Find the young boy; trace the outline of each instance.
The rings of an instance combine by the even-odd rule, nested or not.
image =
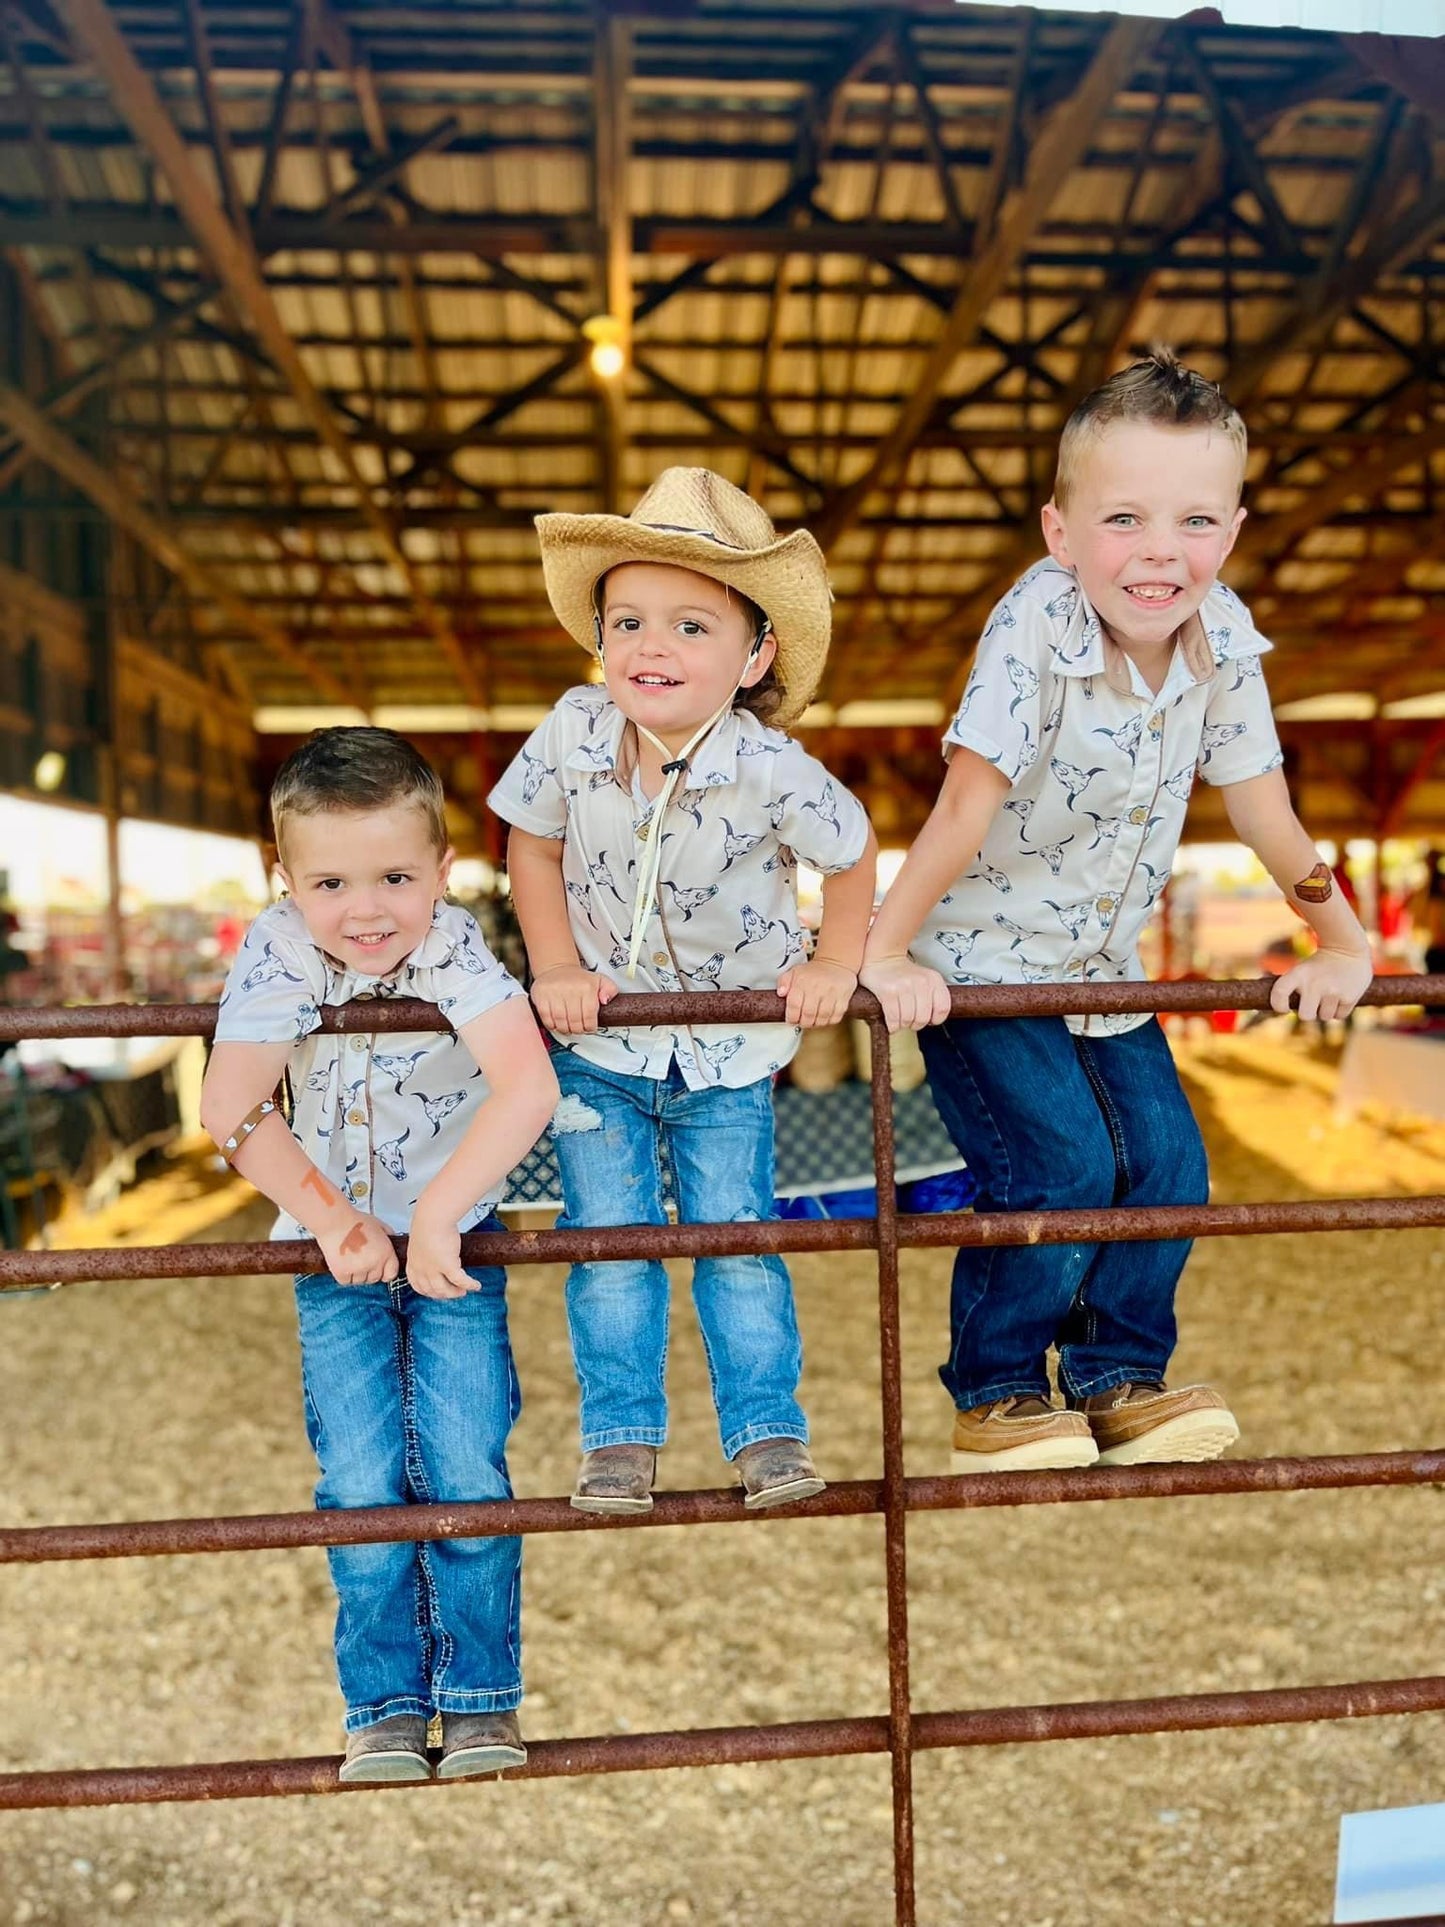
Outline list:
[[[767,1220],[773,1205],[772,1075],[793,1056],[800,1026],[836,1022],[853,992],[873,895],[876,846],[863,808],[782,730],[805,709],[823,671],[832,605],[821,551],[804,530],[779,540],[764,509],[711,471],[672,469],[661,475],[630,516],[544,515],[537,522],[549,597],[564,628],[599,660],[604,684],[572,688],[525,745],[489,800],[512,825],[508,870],[534,976],[533,1003],[562,1047],[554,1061],[563,1095],[553,1126],[569,1227],[664,1222],[661,1156],[666,1152],[682,1222]],[[595,1513],[649,1510],[658,1449],[666,1440],[667,1277],[660,1262],[578,1263],[569,1274],[566,1303],[581,1397],[582,1464],[572,1504]],[[750,1507],[786,1503],[821,1491],[796,1394],[802,1356],[788,1271],[779,1256],[699,1257],[692,1280],[725,1456],[737,1467]],[[598,1010],[629,980],[640,990],[668,992],[777,987],[782,1023],[598,1030]],[[797,857],[825,874],[825,912],[814,955],[806,961],[794,882]]]
[[[1081,403],[1064,427],[1053,499],[1042,512],[1050,559],[1029,570],[994,609],[944,749],[949,765],[939,799],[876,919],[862,975],[893,1025],[921,1026],[933,1094],[990,1211],[1204,1203],[1208,1195],[1204,1148],[1156,1017],[1123,1016],[946,1021],[950,984],[1125,981],[1142,977],[1136,939],[1168,879],[1195,774],[1220,787],[1231,823],[1315,930],[1320,948],[1276,981],[1272,1004],[1313,1019],[1346,1015],[1371,980],[1368,942],[1290,805],[1260,659],[1270,646],[1216,575],[1239,532],[1246,447],[1244,423],[1219,390],[1161,351],[1115,376]],[[955,1468],[970,1471],[1213,1458],[1239,1435],[1222,1397],[1203,1385],[1167,1389],[1164,1374],[1176,1340],[1174,1293],[1190,1244],[1176,1241],[959,1250],[953,1273],[950,1356],[940,1375],[955,1401]],[[1057,1344],[1065,1410],[1051,1405],[1045,1352]]]
[[[439,778],[408,741],[383,728],[332,728],[317,733],[280,767],[270,798],[281,871],[290,895],[255,919],[228,978],[203,1094],[202,1119],[230,1162],[282,1209],[273,1236],[317,1239],[327,1269],[296,1279],[307,1428],[321,1468],[316,1498],[322,1508],[509,1498],[505,1445],[520,1404],[507,1327],[502,1269],[461,1265],[460,1232],[499,1229],[493,1212],[506,1175],[537,1139],[556,1101],[556,1082],[522,989],[489,954],[472,917],[443,899],[451,862]],[[457,1778],[519,1765],[519,1540],[497,1537],[329,1548],[339,1603],[335,1647],[348,1735],[342,1781],[427,1780],[427,1722],[441,1713],[443,1748],[438,1777]],[[438,1003],[453,1028],[440,1033],[316,1032],[322,1006],[412,996]],[[284,1072],[295,1096],[291,1130],[272,1099]],[[404,1275],[392,1245],[393,1233],[410,1233]]]

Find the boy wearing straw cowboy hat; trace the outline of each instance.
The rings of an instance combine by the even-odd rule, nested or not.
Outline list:
[[[682,1222],[768,1219],[773,1199],[772,1076],[794,1055],[801,1027],[837,1022],[852,995],[872,904],[877,847],[863,807],[785,732],[814,694],[830,642],[831,600],[822,553],[806,530],[779,538],[761,506],[709,470],[667,469],[628,516],[551,514],[536,518],[549,599],[564,628],[599,661],[604,681],[568,690],[492,791],[491,806],[512,825],[508,870],[534,976],[533,1004],[561,1047],[553,1058],[563,1096],[553,1123],[569,1228],[664,1222],[662,1160],[665,1151]],[[581,1398],[582,1463],[572,1504],[594,1513],[650,1510],[657,1452],[666,1439],[667,1276],[660,1262],[616,1261],[572,1266],[566,1304]],[[697,1258],[693,1284],[723,1446],[753,1508],[784,1503],[821,1491],[796,1394],[802,1354],[787,1267],[776,1255]],[[780,1023],[599,1030],[598,1012],[623,983],[653,992],[777,988]],[[825,876],[825,915],[809,960],[797,908],[797,859]]]

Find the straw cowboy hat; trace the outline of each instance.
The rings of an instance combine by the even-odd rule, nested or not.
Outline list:
[[[597,651],[595,586],[608,571],[626,562],[656,562],[691,569],[741,592],[767,614],[777,645],[775,672],[784,694],[773,723],[784,728],[804,711],[819,685],[831,632],[831,597],[823,554],[813,535],[802,529],[780,539],[764,508],[710,470],[675,467],[663,470],[629,515],[548,513],[536,518],[547,593],[558,619],[575,640],[595,655]]]

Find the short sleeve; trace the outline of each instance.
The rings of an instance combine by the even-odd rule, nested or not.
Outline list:
[[[282,903],[266,911],[253,923],[233,963],[220,1002],[215,1035],[216,1042],[296,1042],[310,1034],[320,1023],[319,994],[324,986],[324,971],[309,940],[300,941],[286,928],[295,907]]]
[[[1253,653],[1227,658],[1218,666],[1205,712],[1197,774],[1210,785],[1223,786],[1255,778],[1279,767],[1283,759],[1260,654]]]
[[[457,910],[456,940],[448,959],[432,968],[427,993],[457,1031],[483,1014],[512,998],[526,996],[521,986],[488,949],[478,925],[469,914]]]
[[[557,841],[565,836],[568,804],[559,772],[564,748],[560,708],[554,708],[528,739],[489,794],[488,805],[498,817],[532,834]]]
[[[771,758],[773,791],[769,813],[779,840],[791,848],[804,864],[826,876],[843,872],[857,865],[867,844],[869,823],[863,804],[795,741],[791,739],[777,758]]]
[[[1037,760],[1052,660],[1048,616],[1028,599],[1005,598],[996,605],[980,639],[975,661],[957,711],[943,739],[945,758],[958,745],[974,751],[1013,783]]]

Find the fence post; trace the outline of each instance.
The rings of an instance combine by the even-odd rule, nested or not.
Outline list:
[[[884,1518],[895,1897],[895,1917],[898,1927],[916,1927],[910,1678],[906,1554],[907,1495],[904,1477],[898,1223],[889,1031],[881,1015],[875,1012],[868,1017],[876,1189]]]

